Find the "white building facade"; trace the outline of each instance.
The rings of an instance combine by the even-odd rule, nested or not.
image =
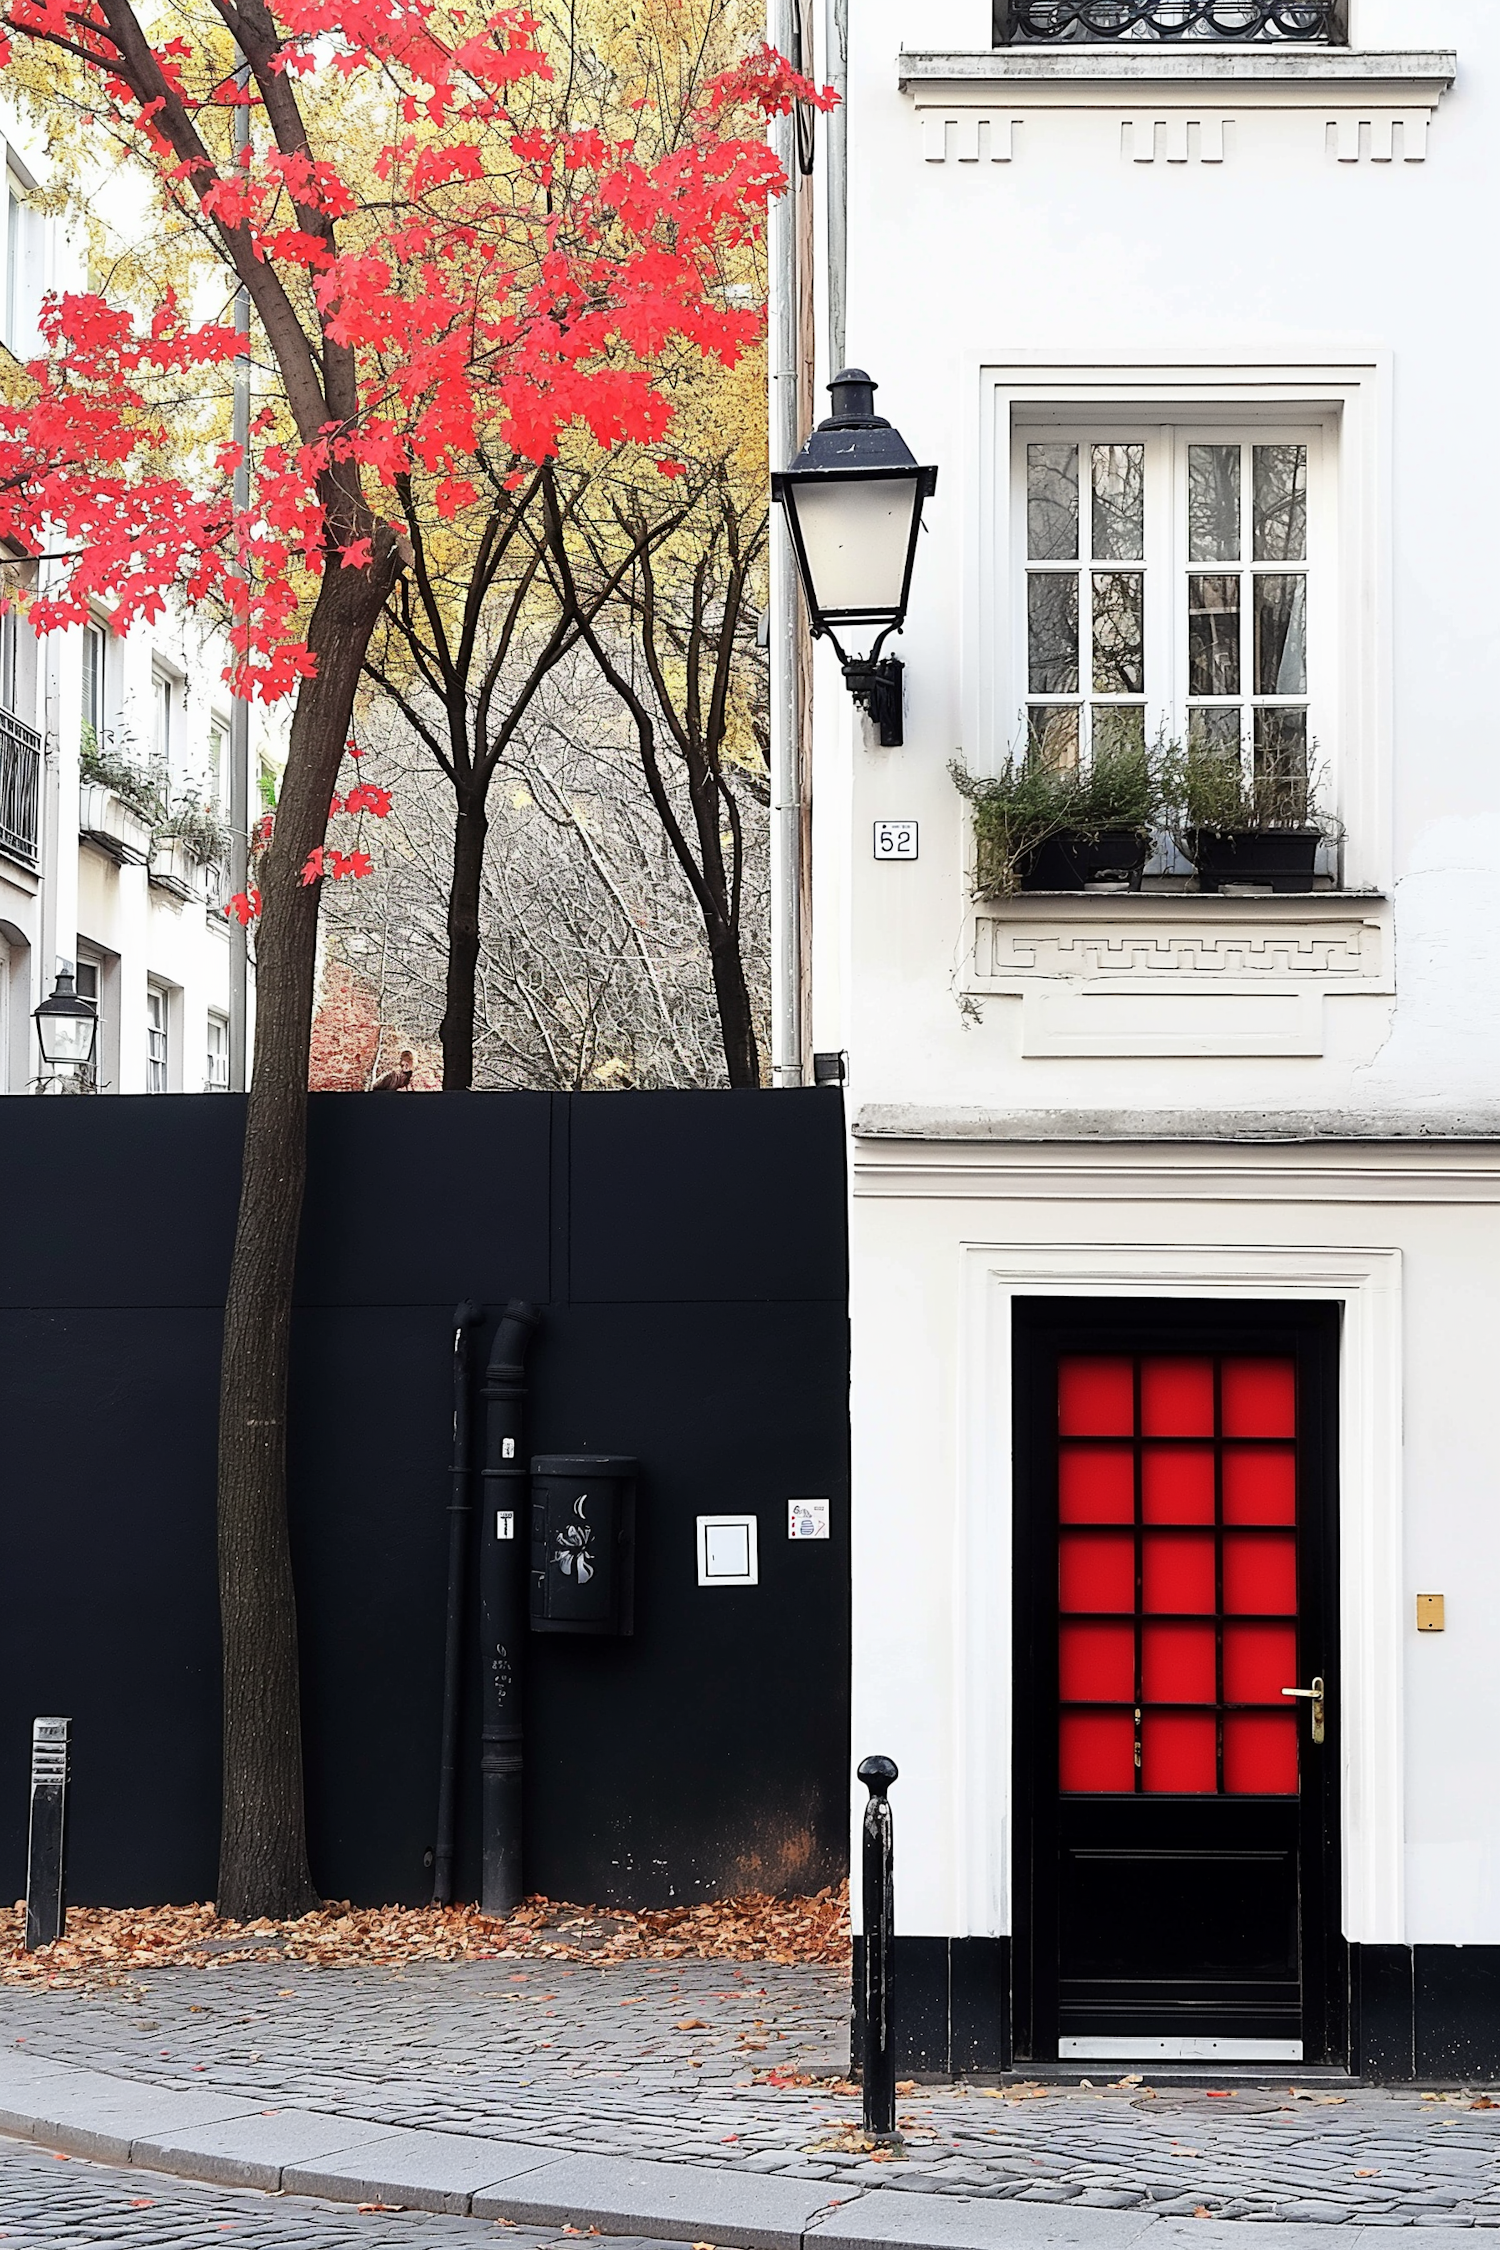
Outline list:
[[[1492,1712],[1500,1698],[1500,1471],[1488,1416],[1500,1289],[1500,770],[1490,744],[1494,611],[1483,554],[1500,502],[1494,411],[1500,330],[1481,255],[1500,186],[1500,17],[1482,0],[927,0],[860,0],[848,14],[848,350],[920,461],[938,464],[904,635],[905,744],[876,748],[822,646],[815,673],[812,1045],[850,1057],[856,1753],[894,1756],[903,2061],[909,2068],[1318,2063],[1395,2079],[1500,2072],[1500,1800]],[[1205,887],[1184,854],[1158,850],[1140,882],[979,896],[970,811],[948,769],[992,776],[1044,743],[1082,765],[1122,725],[1139,741],[1232,743],[1247,775],[1302,761],[1331,820],[1307,888]],[[880,856],[877,823],[916,823],[915,859]]]
[[[87,626],[38,638],[25,621],[24,602],[0,620],[0,1093],[48,1089],[32,1012],[66,969],[99,1011],[91,1090],[128,1093],[226,1091],[229,1085],[230,941],[226,919],[230,708],[222,640],[174,613],[119,631],[102,605]],[[84,262],[64,223],[43,208],[38,164],[19,135],[5,142],[6,208],[0,293],[6,354],[22,363],[40,349],[37,318],[45,293],[86,287]],[[275,747],[252,715],[252,775],[274,790]],[[17,559],[4,574],[24,592],[40,567]]]

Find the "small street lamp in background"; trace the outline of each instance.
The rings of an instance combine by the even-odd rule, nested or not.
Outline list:
[[[46,1074],[41,1083],[42,1091],[81,1092],[89,1090],[97,1030],[97,1009],[95,1003],[76,994],[73,969],[60,968],[52,995],[40,1003],[33,1013]]]
[[[874,413],[875,382],[861,369],[845,369],[829,385],[836,411],[813,431],[789,468],[772,475],[773,496],[784,508],[813,633],[831,639],[851,693],[875,722],[883,747],[902,744],[902,663],[879,654],[886,639],[904,623],[923,502],[936,490],[937,468],[919,466],[898,431]],[[873,628],[879,629],[867,656],[850,656],[840,643],[835,628]]]

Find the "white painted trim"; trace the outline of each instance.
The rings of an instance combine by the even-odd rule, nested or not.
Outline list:
[[[960,1487],[955,1563],[952,1699],[960,1932],[1005,1935],[1013,1926],[1009,1883],[1013,1843],[1009,1766],[1011,1724],[1012,1302],[1017,1295],[1340,1302],[1344,1310],[1340,1368],[1340,1537],[1342,1910],[1344,1936],[1362,1943],[1404,1943],[1403,1774],[1402,1253],[1392,1248],[1353,1249],[1153,1243],[1119,1247],[1037,1246],[971,1242],[961,1248]]]
[[[1333,47],[1298,49],[1275,45],[1219,46],[1204,44],[1073,45],[1051,48],[1029,46],[962,52],[902,51],[897,64],[899,87],[921,101],[934,99],[938,89],[960,89],[972,99],[991,89],[1003,100],[1014,100],[1022,88],[1028,101],[1114,106],[1140,86],[1182,88],[1189,99],[1202,99],[1205,88],[1274,106],[1319,106],[1339,99],[1409,101],[1414,97],[1435,107],[1456,80],[1458,55],[1452,49],[1372,51]]]

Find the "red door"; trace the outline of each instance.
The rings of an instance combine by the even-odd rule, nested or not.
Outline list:
[[[1326,2045],[1324,2001],[1308,2012],[1309,1973],[1322,1982],[1330,1836],[1328,1739],[1331,1696],[1328,1322],[1227,1320],[1224,1308],[1155,1309],[1130,1332],[1101,1333],[1100,1319],[1046,1322],[1021,1355],[1030,1394],[1030,1442],[1020,1446],[1031,1603],[1022,1661],[1029,1664],[1030,1768],[1021,1809],[1033,1832],[1026,1918],[1031,1939],[1033,2052],[1072,2060],[1313,2059]]]

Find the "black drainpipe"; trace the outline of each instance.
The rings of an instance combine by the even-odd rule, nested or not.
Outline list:
[[[434,1852],[433,1902],[444,1905],[452,1901],[464,1603],[469,1527],[472,1510],[470,1490],[471,1459],[472,1385],[471,1331],[483,1320],[482,1308],[466,1300],[458,1305],[453,1316],[453,1450],[449,1512],[449,1540],[440,1781]]]
[[[498,1324],[483,1385],[487,1409],[480,1550],[480,1608],[483,1661],[481,1906],[486,1914],[505,1915],[524,1897],[522,1859],[523,1696],[529,1569],[528,1475],[523,1437],[526,1355],[539,1315],[529,1302],[510,1301]]]

